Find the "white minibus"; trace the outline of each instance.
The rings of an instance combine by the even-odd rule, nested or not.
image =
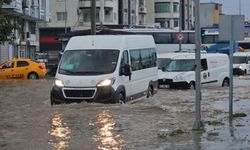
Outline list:
[[[195,88],[195,53],[165,53],[161,54],[158,54],[158,61],[159,67],[158,72],[159,78],[158,82],[159,88]],[[201,53],[201,84],[216,84],[222,86],[229,86],[229,59],[226,54],[206,53]]]
[[[147,35],[92,35],[90,36],[81,36],[73,37],[69,40],[58,66],[56,75],[54,85],[51,91],[51,105],[55,104],[86,101],[89,102],[114,103],[126,103],[126,102],[143,96],[148,97],[154,95],[157,91],[158,76],[157,67],[157,58],[153,36]]]
[[[250,52],[235,52],[233,55],[233,73],[237,75],[245,75],[250,74]]]

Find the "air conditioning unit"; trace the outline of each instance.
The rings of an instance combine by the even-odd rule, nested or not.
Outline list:
[[[146,7],[142,7],[144,6],[140,7],[139,8],[139,12],[142,13],[146,13]]]

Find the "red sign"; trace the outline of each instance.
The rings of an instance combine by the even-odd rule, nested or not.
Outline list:
[[[182,34],[181,32],[177,34],[177,39],[180,41],[182,41],[184,38],[183,32]]]

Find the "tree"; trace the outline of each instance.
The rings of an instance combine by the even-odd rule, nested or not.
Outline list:
[[[13,0],[0,0],[0,44],[5,43],[3,42],[11,40],[11,36],[10,36],[12,33],[13,25],[12,25],[10,20],[7,15],[6,10],[5,12],[3,8],[2,10],[2,7],[3,3],[8,4]]]

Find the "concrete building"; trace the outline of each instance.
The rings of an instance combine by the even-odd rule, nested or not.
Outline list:
[[[200,25],[201,27],[218,26],[219,24],[220,16],[222,13],[222,4],[216,3],[201,3],[200,6]]]
[[[0,45],[0,62],[2,62],[11,59],[15,57],[17,58],[22,57],[30,58],[34,59],[35,55],[35,52],[38,51],[39,43],[37,33],[38,33],[37,22],[45,21],[49,21],[49,6],[48,4],[49,0],[14,0],[9,4],[4,4],[2,8],[6,10],[6,11],[10,17],[10,19],[14,26],[12,37],[13,41],[6,42],[2,45]]]
[[[59,40],[61,35],[66,32],[90,29],[91,27],[91,0],[49,0],[50,5],[51,19],[49,23],[44,24],[40,24],[40,52],[47,52],[52,59],[57,58],[58,52],[64,49],[65,42]],[[109,26],[138,25],[147,25],[147,14],[146,2],[154,3],[150,0],[96,0],[96,26]],[[150,24],[154,23],[154,18],[150,17]],[[150,6],[153,7],[153,5]]]
[[[161,27],[166,28],[170,28],[174,29],[175,28],[179,28],[180,23],[179,22],[180,12],[181,12],[182,24],[182,29],[185,30],[189,30],[193,28],[194,26],[194,4],[193,0],[155,0],[155,21],[156,23],[160,23]],[[181,7],[181,11],[180,10]]]

